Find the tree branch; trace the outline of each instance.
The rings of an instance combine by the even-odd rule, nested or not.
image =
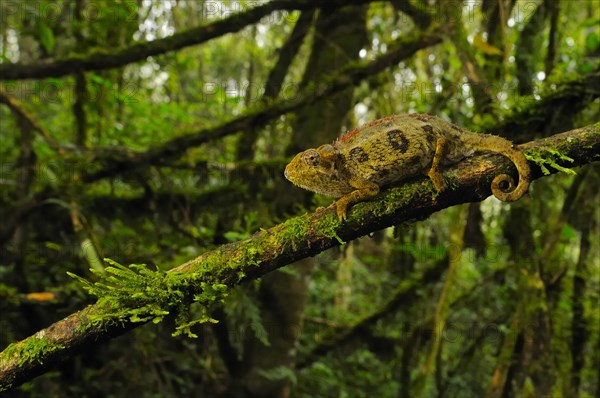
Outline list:
[[[276,10],[305,10],[323,7],[323,2],[314,0],[274,0],[244,12],[181,32],[168,37],[148,42],[137,43],[128,47],[114,50],[108,49],[95,50],[87,54],[77,54],[62,58],[41,60],[34,64],[15,63],[11,64],[0,64],[0,80],[15,80],[36,78],[59,77],[83,71],[95,71],[121,67],[134,62],[142,61],[149,57],[175,51],[188,46],[197,45],[228,33],[236,32],[251,24],[256,23],[263,17]],[[327,0],[326,7],[339,7],[344,5],[369,3],[376,0]]]
[[[49,147],[61,155],[65,155],[68,151],[66,149],[62,148],[46,129],[41,126],[25,109],[22,103],[7,93],[6,88],[0,85],[0,103],[4,103],[17,118],[21,120],[33,130],[39,133],[39,134]]]
[[[516,143],[524,142],[540,136],[547,136],[558,131],[563,131],[572,128],[571,122],[572,116],[591,104],[600,97],[600,67],[592,72],[582,76],[578,75],[555,84],[548,82],[540,94],[541,99],[537,99],[533,96],[524,96],[517,99],[510,113],[502,121],[490,120],[490,124],[484,127],[486,131],[495,134],[500,134],[504,137]]]
[[[461,62],[461,68],[471,88],[473,95],[475,109],[479,114],[490,113],[490,109],[495,97],[492,88],[487,79],[480,64],[477,59],[475,50],[468,40],[466,31],[462,19],[462,13],[461,8],[454,7],[449,0],[443,0],[440,5],[444,10],[443,14],[449,22],[446,28],[450,41],[453,45],[457,55]]]
[[[262,109],[249,111],[237,118],[217,126],[208,127],[195,132],[181,133],[175,138],[144,152],[133,152],[125,150],[102,150],[101,155],[88,153],[80,169],[83,170],[82,181],[91,182],[112,176],[151,164],[160,164],[169,158],[175,158],[190,148],[247,129],[261,125],[281,115],[322,98],[326,98],[350,86],[356,85],[361,80],[409,57],[419,50],[439,43],[443,40],[438,28],[433,27],[425,32],[417,31],[412,36],[400,38],[390,45],[391,50],[368,64],[351,65],[343,69],[333,78],[325,82],[325,87],[318,90],[314,87],[310,87],[294,98],[279,100]],[[60,185],[57,189],[48,188],[35,194],[34,197],[7,216],[4,225],[0,225],[0,242],[5,241],[17,224],[61,189]],[[67,168],[77,167],[78,159],[67,159]],[[100,170],[90,171],[92,164],[100,166]],[[88,161],[93,157],[93,162]]]
[[[443,192],[434,198],[431,194],[434,190],[430,181],[421,179],[385,191],[376,200],[355,205],[349,213],[348,222],[340,223],[337,219],[334,208],[330,207],[297,217],[267,230],[261,230],[245,240],[221,246],[219,249],[208,252],[170,271],[185,275],[202,275],[193,286],[191,294],[201,293],[201,282],[223,284],[234,286],[246,280],[253,280],[287,264],[323,251],[374,231],[404,222],[422,219],[440,210],[457,204],[482,200],[490,195],[490,182],[497,174],[507,172],[516,175],[514,168],[509,160],[499,155],[485,155],[471,158],[453,167],[446,172],[453,180],[453,188]],[[134,323],[128,318],[110,319],[100,325],[91,323],[89,318],[106,310],[100,304],[94,304],[9,347],[0,354],[0,391],[13,388],[48,370],[52,366],[70,357],[87,346],[101,343],[143,324],[142,322]],[[556,153],[572,158],[572,162],[556,160],[563,167],[573,167],[600,160],[600,123],[531,142],[520,147],[540,160],[547,154]],[[532,163],[532,175],[535,180],[543,175],[539,167]]]
[[[391,0],[392,4],[396,10],[403,12],[411,18],[416,26],[422,29],[426,28],[431,23],[432,17],[427,11],[425,7],[421,4],[413,4],[408,0]]]
[[[310,86],[295,97],[289,99],[285,98],[275,101],[269,106],[249,111],[237,118],[219,125],[207,127],[196,132],[186,133],[146,151],[130,154],[126,156],[112,156],[102,159],[95,159],[99,162],[106,164],[102,169],[83,175],[82,180],[88,182],[110,177],[125,171],[130,171],[138,167],[179,156],[192,147],[242,131],[265,123],[281,115],[310,104],[320,99],[328,97],[342,90],[355,85],[365,78],[381,71],[411,56],[416,52],[427,47],[440,43],[442,38],[438,27],[423,32],[419,31],[410,36],[401,38],[395,42],[392,49],[369,63],[363,63],[350,65],[318,86]]]

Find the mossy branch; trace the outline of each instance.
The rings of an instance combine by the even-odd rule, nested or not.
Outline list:
[[[573,115],[579,114],[582,109],[591,105],[600,98],[600,66],[592,72],[582,75],[574,75],[564,76],[559,82],[546,82],[538,94],[539,98],[533,95],[516,97],[513,105],[509,111],[499,112],[501,121],[496,117],[489,118],[480,127],[487,132],[500,135],[517,143],[525,142],[543,136],[548,136],[554,132],[566,130],[572,128]]]
[[[55,364],[75,354],[86,346],[99,344],[162,315],[162,311],[173,312],[182,300],[198,298],[202,304],[224,293],[225,289],[247,280],[257,279],[278,268],[380,229],[408,221],[422,219],[440,210],[457,204],[482,200],[490,195],[490,181],[498,174],[507,172],[516,177],[516,171],[509,160],[499,155],[485,155],[469,159],[444,172],[453,181],[452,188],[436,196],[432,194],[434,190],[430,180],[420,179],[385,191],[374,201],[356,204],[351,210],[347,222],[340,223],[333,207],[318,209],[314,212],[299,216],[266,230],[262,230],[244,240],[221,246],[171,270],[158,278],[170,280],[166,285],[162,282],[149,290],[164,289],[156,299],[151,295],[138,291],[139,295],[130,290],[123,290],[123,299],[115,311],[104,299],[63,319],[30,337],[11,345],[0,354],[0,391],[10,389],[42,373]],[[537,160],[550,158],[558,167],[574,167],[600,160],[600,122],[589,126],[528,143],[522,146],[529,157]],[[138,288],[150,283],[141,276],[129,274],[130,270],[115,267],[125,280],[135,280]],[[545,175],[532,161],[534,180]],[[136,297],[145,297],[140,307],[136,307]],[[113,286],[120,286],[118,279]]]
[[[215,126],[209,126],[198,131],[180,133],[174,138],[145,151],[120,155],[116,153],[105,157],[95,157],[95,163],[105,165],[99,170],[94,170],[83,174],[83,180],[89,182],[111,177],[123,172],[153,164],[159,164],[167,159],[177,158],[190,148],[246,130],[255,128],[279,116],[328,97],[351,86],[355,86],[366,77],[372,76],[401,61],[410,57],[420,50],[442,42],[442,37],[439,27],[434,26],[425,32],[418,31],[397,40],[389,51],[368,63],[351,64],[317,86],[310,86],[291,99],[284,98],[267,104],[260,104],[255,108],[248,109],[245,113],[234,119]],[[507,114],[502,122],[487,123],[483,126],[487,132],[497,134],[516,142],[522,142],[534,138],[537,132],[542,129],[545,120],[551,119],[553,114],[568,107],[569,112],[576,113],[585,105],[600,97],[600,90],[595,89],[600,81],[600,70],[584,76],[577,76],[566,79],[554,89],[548,88],[542,94],[541,99],[537,100],[533,97],[526,97],[512,110],[512,114]]]
[[[176,158],[192,147],[249,129],[263,125],[281,115],[310,104],[320,99],[326,98],[340,91],[357,84],[367,77],[380,72],[386,68],[408,58],[418,51],[441,42],[442,38],[439,28],[433,27],[424,32],[416,31],[395,41],[388,52],[368,63],[352,64],[318,86],[310,86],[297,96],[291,99],[283,99],[260,105],[256,108],[247,110],[244,114],[234,119],[215,126],[211,126],[195,131],[176,134],[176,137],[143,152],[134,152],[122,150],[112,151],[104,155],[85,154],[83,158],[67,158],[65,163],[82,171],[82,181],[91,182],[150,165],[163,164],[166,160]],[[46,200],[62,190],[64,186],[60,185],[56,187],[47,187],[42,191],[37,193],[19,208],[13,211],[0,227],[0,242],[6,241],[18,224]]]
[[[203,43],[226,34],[236,32],[251,24],[259,22],[263,17],[277,10],[307,10],[322,7],[324,3],[314,0],[274,0],[267,3],[213,22],[180,32],[168,37],[148,42],[140,42],[127,47],[114,50],[106,48],[95,50],[86,54],[75,54],[60,58],[43,60],[31,64],[15,63],[8,63],[0,64],[0,80],[13,80],[54,77],[59,77],[83,71],[94,71],[122,67],[131,63],[142,61],[150,57],[178,50],[186,47]],[[327,7],[338,7],[351,4],[366,4],[375,0],[327,0]]]
[[[557,84],[555,89],[544,90],[539,100],[532,97],[524,102],[522,101],[499,121],[493,119],[481,126],[484,131],[502,136],[518,143],[533,139],[540,131],[544,131],[548,120],[554,119],[566,113],[577,114],[583,106],[592,102],[600,96],[600,91],[597,90],[600,75],[597,71],[586,75],[567,79]],[[87,173],[85,179],[92,180],[112,176],[146,164],[161,164],[161,156],[174,158],[193,145],[197,145],[235,133],[257,118],[261,124],[282,113],[281,109],[270,111],[268,107],[253,115],[245,114],[236,119],[213,128],[209,127],[200,131],[181,134],[176,138],[147,151],[134,154],[127,159],[108,156],[94,160],[107,164],[100,170]],[[37,193],[29,200],[13,211],[0,227],[0,242],[5,241],[13,233],[16,226],[47,199],[52,197],[62,190],[60,186],[56,188],[48,187]],[[415,41],[409,38],[406,42],[399,41],[397,51],[392,50],[363,68],[359,66],[354,70],[357,76],[379,71],[384,66],[397,61],[397,57],[408,51],[412,55],[411,44]],[[435,29],[422,37],[432,40],[431,45],[442,41]],[[345,80],[350,84],[355,81],[345,76],[337,76],[340,82]],[[89,167],[76,167],[86,171]],[[347,86],[338,86],[342,89]],[[78,160],[73,159],[76,165]],[[298,106],[305,104],[299,102]],[[238,123],[243,127],[237,127]]]
[[[256,128],[280,116],[333,95],[349,87],[353,87],[368,76],[372,76],[399,62],[412,56],[419,50],[438,44],[443,40],[439,26],[433,26],[425,31],[417,31],[396,40],[388,51],[370,62],[353,63],[318,83],[310,85],[291,98],[282,98],[265,103],[260,102],[235,119],[213,126],[209,126],[198,131],[180,133],[176,137],[143,152],[120,154],[114,154],[104,157],[96,157],[94,164],[104,164],[104,167],[83,174],[82,181],[90,182],[113,176],[125,171],[129,172],[134,169],[152,164],[159,164],[167,159],[177,158],[190,148],[246,130]]]

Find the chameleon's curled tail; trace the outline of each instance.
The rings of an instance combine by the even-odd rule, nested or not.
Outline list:
[[[490,135],[485,135],[483,139],[479,142],[480,149],[495,152],[507,157],[513,162],[519,174],[519,184],[515,187],[513,178],[507,174],[501,174],[495,177],[491,184],[491,189],[494,196],[499,200],[508,202],[515,201],[522,197],[528,190],[531,179],[531,170],[527,161],[522,151],[516,149],[512,142],[501,137]]]

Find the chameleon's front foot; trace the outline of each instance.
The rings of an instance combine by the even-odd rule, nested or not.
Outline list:
[[[341,221],[345,221],[347,217],[347,210],[350,204],[346,201],[338,200],[331,205],[335,206],[337,215],[339,220]]]
[[[436,141],[435,153],[432,162],[431,168],[427,174],[434,186],[438,193],[446,189],[447,185],[444,179],[440,169],[440,164],[441,160],[444,155],[447,143],[447,141],[445,138],[441,138]]]
[[[442,174],[439,171],[435,172],[429,171],[428,176],[432,182],[437,192],[439,193],[446,189],[447,188],[447,184],[444,179]]]
[[[350,179],[349,183],[355,190],[347,194],[340,198],[334,203],[338,217],[342,221],[346,220],[347,210],[349,206],[355,203],[374,198],[379,192],[379,186],[376,184],[366,180],[358,179]]]

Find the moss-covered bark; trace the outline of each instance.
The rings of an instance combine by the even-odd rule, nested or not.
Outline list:
[[[32,64],[12,64],[8,63],[0,64],[0,80],[11,80],[65,76],[80,71],[96,71],[121,67],[134,62],[142,61],[149,57],[174,51],[193,45],[197,45],[228,33],[236,32],[251,24],[259,22],[261,18],[276,10],[303,10],[316,8],[321,6],[320,2],[312,0],[276,0],[254,7],[242,13],[232,15],[226,18],[160,39],[148,42],[141,42],[128,47],[116,49],[100,48],[85,54],[74,54],[67,57],[42,61]],[[328,0],[327,7],[337,7],[347,4],[361,4],[368,3],[374,0]]]
[[[185,287],[185,295],[190,296],[202,293],[207,285],[223,284],[231,287],[244,281],[258,278],[280,267],[380,229],[411,220],[422,219],[433,213],[456,204],[482,200],[490,195],[490,181],[501,172],[515,172],[509,160],[496,154],[471,158],[448,170],[446,174],[453,179],[452,188],[434,197],[431,183],[427,180],[416,181],[385,191],[374,201],[355,205],[349,213],[348,222],[340,223],[332,207],[323,209],[291,219],[267,230],[261,230],[245,240],[221,246],[171,270],[170,273],[182,278],[191,277],[190,284]],[[0,390],[8,390],[44,372],[57,363],[71,356],[87,345],[99,344],[142,324],[117,315],[111,320],[111,314],[102,304],[95,304],[75,313],[26,339],[11,346],[0,354]],[[574,167],[600,160],[600,122],[596,124],[522,145],[527,153],[537,153],[538,159],[548,153],[560,153],[574,161],[554,160],[562,166]],[[541,170],[533,164],[533,178],[537,179],[544,175]],[[104,322],[90,323],[101,314]],[[175,289],[170,294],[181,295],[182,291]],[[35,340],[44,339],[42,346]]]

